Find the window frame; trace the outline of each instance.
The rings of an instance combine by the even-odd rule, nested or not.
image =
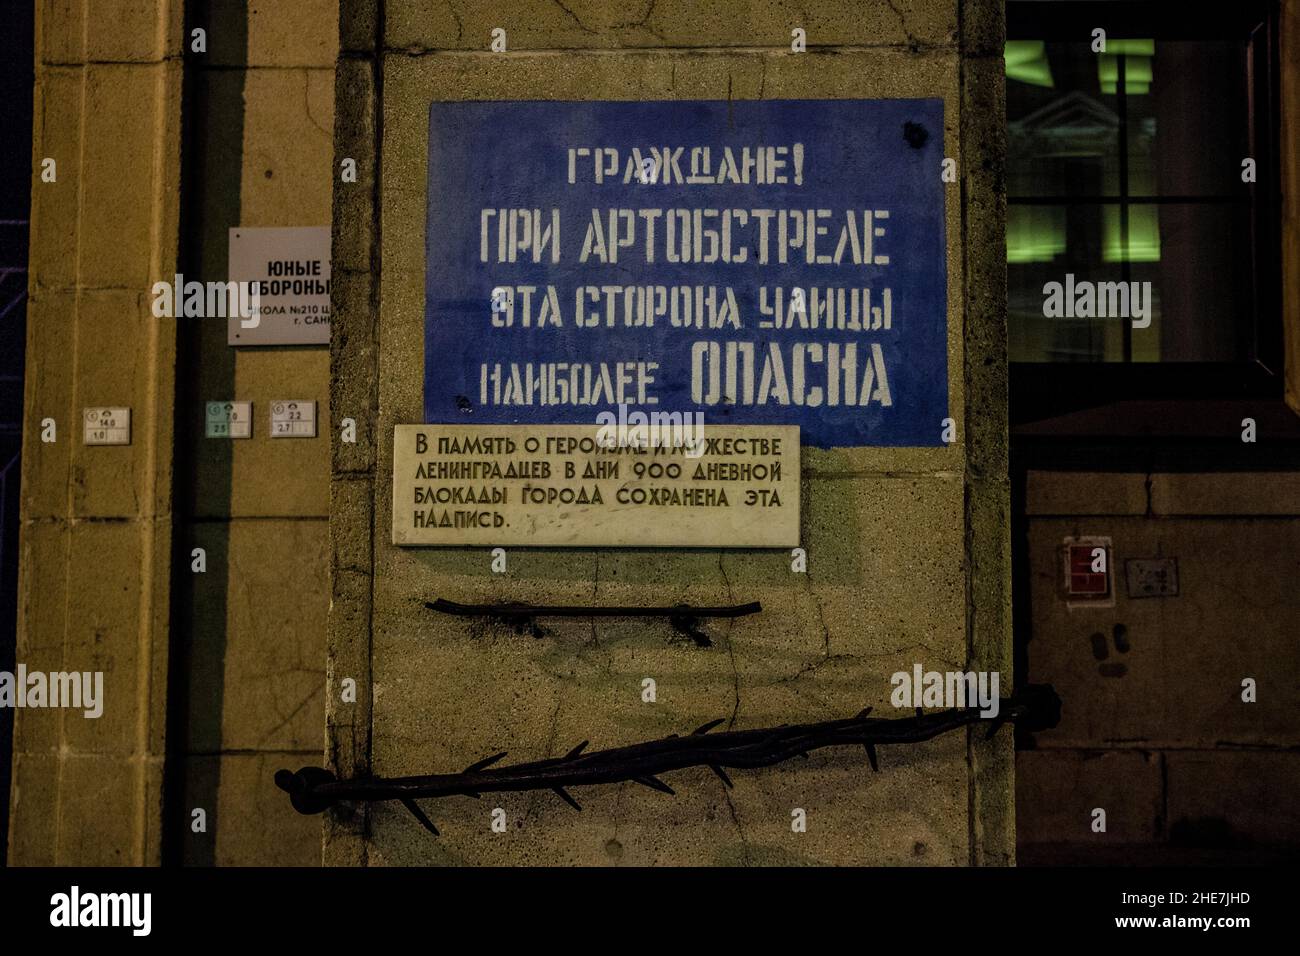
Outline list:
[[[1248,202],[1252,213],[1250,262],[1255,304],[1250,332],[1254,347],[1252,360],[1233,362],[1057,362],[1009,362],[1011,426],[1117,402],[1174,399],[1281,399],[1284,393],[1280,149],[1281,118],[1278,47],[1278,4],[1269,0],[1244,0],[1216,9],[1108,0],[1007,0],[1007,39],[1090,42],[1093,29],[1101,28],[1112,38],[1152,37],[1158,40],[1222,39],[1226,35],[1239,35],[1247,44],[1248,142],[1258,175]],[[1160,197],[1157,201],[1170,202],[1180,197]]]

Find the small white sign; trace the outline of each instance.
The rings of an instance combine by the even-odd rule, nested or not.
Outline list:
[[[271,403],[271,438],[316,438],[316,401],[281,400]]]
[[[251,437],[252,405],[250,401],[213,401],[206,404],[206,415],[205,434],[207,438],[247,439]]]
[[[228,344],[234,346],[299,345],[330,344],[331,243],[329,227],[256,228],[240,226],[229,229],[228,275],[230,281],[256,283],[259,296],[259,306],[251,318],[230,317],[228,325]]]
[[[83,440],[85,445],[129,445],[131,440],[130,424],[131,410],[126,407],[98,407],[84,409],[83,416],[84,431]]]

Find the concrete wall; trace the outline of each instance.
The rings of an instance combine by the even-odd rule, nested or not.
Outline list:
[[[17,711],[9,861],[14,864],[319,863],[320,828],[290,811],[270,779],[278,765],[321,760],[328,569],[328,352],[322,348],[231,350],[224,319],[175,321],[151,316],[152,284],[182,271],[191,279],[226,279],[228,226],[323,226],[330,222],[334,75],[338,25],[336,0],[284,3],[267,0],[98,0],[86,4],[43,0],[37,3],[37,78],[22,497],[20,609],[17,660],[34,670],[105,671],[105,709],[98,721],[55,709]],[[86,447],[81,440],[81,408],[93,405],[131,405],[133,436],[130,447]],[[270,441],[269,404],[275,398],[314,398],[320,403],[318,439]],[[236,442],[203,439],[204,402],[232,398],[254,401],[254,438]],[[192,574],[189,555],[196,546],[207,550],[207,573]],[[57,183],[40,181],[41,160],[57,159]],[[207,832],[191,832],[191,810],[206,810]],[[41,441],[43,418],[57,421],[58,441]],[[190,46],[192,28],[206,30],[206,51]]]
[[[521,760],[560,755],[579,740],[608,747],[686,731],[721,716],[736,729],[851,715],[866,705],[889,711],[889,674],[912,667],[996,669],[1011,686],[1007,533],[1002,8],[997,2],[821,3],[800,12],[778,3],[594,2],[420,3],[343,0],[334,158],[356,158],[360,182],[335,185],[332,413],[358,420],[357,444],[333,443],[330,517],[332,596],[329,629],[329,759],[337,774],[399,775],[457,769],[500,749]],[[961,180],[947,189],[950,411],[959,424],[959,442],[939,449],[805,449],[801,538],[809,556],[808,575],[792,574],[785,552],[511,549],[507,575],[492,575],[486,551],[397,549],[389,543],[392,426],[421,420],[427,104],[434,99],[578,99],[875,98],[933,96],[945,99],[945,154],[957,159]],[[861,753],[819,752],[805,763],[734,775],[730,792],[708,770],[674,773],[675,799],[630,784],[584,789],[578,815],[549,793],[444,799],[429,807],[444,835],[433,839],[398,805],[342,807],[326,819],[326,863],[359,864],[964,864],[1012,862],[1014,850],[1010,741],[1007,733],[990,745],[958,735],[881,751],[882,774],[872,776]],[[439,595],[459,600],[586,604],[727,603],[761,599],[762,615],[710,625],[712,649],[675,641],[666,621],[556,622],[541,641],[427,612],[421,604]],[[506,28],[510,53],[488,53],[490,30]],[[506,809],[509,835],[489,832],[492,807]],[[809,52],[790,54],[790,30],[807,29]],[[641,679],[658,681],[658,704],[641,703]],[[808,811],[808,833],[791,833],[793,807]],[[343,679],[358,680],[359,701],[341,702]]]
[[[1035,736],[1036,748],[1016,755],[1019,836],[1026,856],[1107,861],[1123,850],[1133,859],[1181,859],[1216,853],[1246,860],[1300,848],[1300,813],[1287,795],[1300,783],[1300,658],[1295,645],[1300,609],[1300,474],[1293,472],[1173,474],[1039,472],[1029,473],[1027,496],[1032,623],[1027,670],[1032,679],[1054,684],[1065,703],[1060,727]],[[1111,536],[1118,586],[1114,607],[1068,608],[1060,595],[1062,540],[1079,534]],[[1124,583],[1124,561],[1157,556],[1178,559],[1179,596],[1130,598]],[[1091,811],[1098,806],[1107,810],[1107,833],[1093,834]],[[1258,702],[1242,702],[1242,679],[1257,681]]]

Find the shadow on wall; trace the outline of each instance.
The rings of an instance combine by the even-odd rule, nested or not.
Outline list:
[[[227,346],[225,320],[179,321],[177,368],[173,583],[163,855],[163,865],[214,865],[220,783],[229,570],[230,507],[232,484],[232,442],[204,440],[205,396],[233,396],[235,387],[235,351]],[[182,273],[204,280],[226,279],[228,230],[240,224],[248,25],[247,4],[204,1],[186,5],[185,38],[199,25],[222,42],[236,62],[222,68],[210,68],[201,61],[186,58],[185,77],[180,265]],[[206,549],[206,574],[190,573],[193,548]],[[207,834],[192,832],[192,808],[205,810]]]

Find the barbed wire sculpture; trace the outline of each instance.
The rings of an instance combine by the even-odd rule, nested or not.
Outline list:
[[[863,746],[872,769],[879,771],[878,747],[922,742],[987,719],[990,739],[1004,723],[1014,722],[1031,731],[1049,729],[1060,721],[1060,700],[1051,685],[1030,685],[1008,698],[1001,699],[997,717],[983,718],[977,709],[959,708],[926,714],[920,707],[914,716],[893,719],[870,717],[870,707],[849,719],[709,734],[724,718],[704,724],[688,736],[675,736],[589,753],[585,740],[560,757],[494,768],[507,753],[492,754],[455,773],[388,778],[366,777],[342,780],[319,766],[277,771],[274,782],[289,795],[294,809],[303,814],[322,813],[342,801],[398,801],[432,834],[440,833],[415,800],[463,795],[477,798],[484,792],[513,792],[549,789],[576,810],[582,809],[567,788],[632,781],[672,796],[675,792],[659,775],[695,766],[709,767],[729,789],[733,784],[725,770],[768,767],[828,747]]]

